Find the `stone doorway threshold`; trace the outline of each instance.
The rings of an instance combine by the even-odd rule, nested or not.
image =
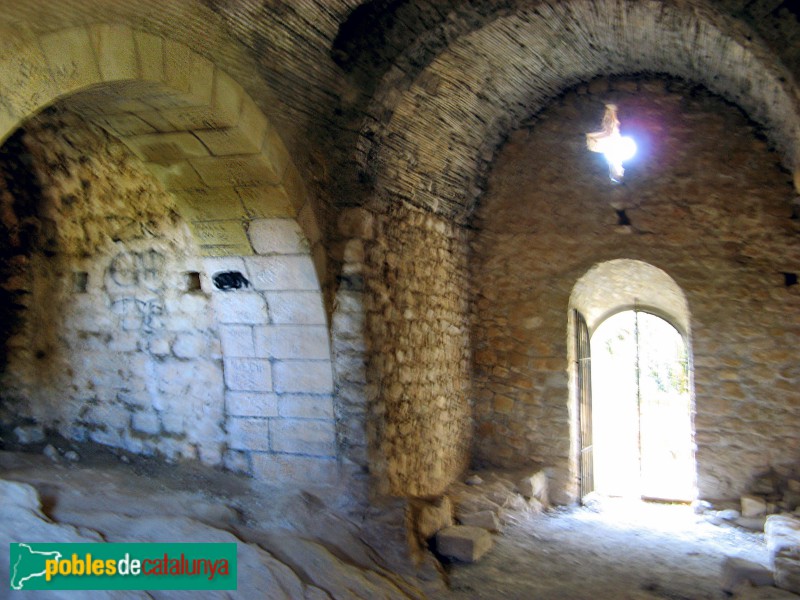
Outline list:
[[[733,556],[764,564],[768,562],[763,533],[750,532],[733,526],[717,527],[687,505],[651,503],[618,499],[603,499],[587,507],[558,507],[544,513],[527,515],[496,536],[494,548],[479,562],[472,564],[452,564],[449,569],[451,599],[607,600],[703,600],[732,598],[721,589],[721,571],[726,557]],[[797,595],[772,588],[751,588],[747,584],[732,597],[744,599],[800,599]]]

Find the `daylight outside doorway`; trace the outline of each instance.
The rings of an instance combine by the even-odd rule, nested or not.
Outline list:
[[[595,491],[604,495],[664,500],[691,501],[695,495],[695,487],[688,350],[683,336],[667,321],[653,314],[639,310],[625,310],[606,319],[596,328],[591,338],[592,368],[591,372]]]
[[[616,259],[595,264],[576,281],[569,300],[569,327],[571,442],[573,452],[570,467],[574,476],[576,501],[593,492],[627,498],[690,501],[696,498],[696,467],[694,453],[694,406],[690,311],[686,296],[676,281],[665,271],[649,263],[633,259]]]

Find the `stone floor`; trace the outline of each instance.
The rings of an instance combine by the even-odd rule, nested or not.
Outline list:
[[[448,598],[461,599],[612,600],[707,600],[729,598],[720,588],[722,563],[726,556],[736,556],[766,564],[767,554],[762,535],[729,525],[714,526],[687,506],[605,500],[591,508],[559,509],[537,515],[531,515],[506,528],[491,552],[479,562],[471,565],[450,565],[449,570],[451,592]],[[800,598],[792,594],[771,588],[742,590],[736,598]]]
[[[287,492],[235,475],[189,465],[172,466],[150,460],[83,451],[79,463],[37,454],[0,451],[0,581],[8,581],[8,541],[239,541],[239,591],[234,593],[205,593],[202,598],[331,599],[420,599],[464,600],[483,599],[584,600],[712,600],[726,598],[720,587],[721,566],[725,556],[739,556],[766,563],[763,535],[729,525],[714,526],[688,507],[605,501],[590,508],[559,508],[540,514],[517,514],[495,538],[495,546],[479,563],[444,565],[449,588],[432,556],[420,567],[410,563],[404,536],[402,501],[376,507],[344,490]],[[198,598],[195,592],[84,593],[84,598]],[[768,600],[799,597],[770,588],[743,591],[737,599]],[[74,598],[66,592],[24,596],[45,598]]]

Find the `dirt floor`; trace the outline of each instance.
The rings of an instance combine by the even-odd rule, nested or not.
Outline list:
[[[722,561],[727,556],[737,556],[766,564],[766,552],[762,534],[750,532],[731,525],[714,526],[687,506],[606,500],[592,508],[559,509],[526,518],[508,528],[498,537],[492,551],[477,564],[450,566],[451,599],[615,600],[636,599],[704,600],[728,597],[720,589]]]

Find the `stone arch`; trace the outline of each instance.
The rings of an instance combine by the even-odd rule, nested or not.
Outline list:
[[[337,452],[332,403],[333,386],[329,339],[320,283],[325,274],[320,232],[301,178],[277,132],[243,88],[225,72],[181,43],[118,24],[93,24],[25,38],[0,64],[0,86],[4,100],[0,109],[0,139],[6,139],[25,119],[54,103],[76,113],[119,140],[133,152],[176,200],[176,207],[204,257],[201,278],[202,291],[209,293],[221,340],[224,365],[225,408],[229,447],[240,455],[235,467],[265,476],[294,479],[330,477]],[[252,285],[234,294],[217,290],[212,277],[223,270],[241,273]]]
[[[743,108],[751,118],[765,126],[789,169],[795,169],[800,158],[800,110],[790,74],[771,58],[769,50],[753,40],[712,7],[699,3],[694,7],[613,0],[594,2],[579,0],[567,2],[544,2],[514,9],[455,39],[421,70],[413,71],[413,78],[390,70],[383,78],[392,91],[382,93],[367,111],[373,117],[365,123],[358,149],[363,169],[376,172],[377,188],[417,205],[466,222],[483,188],[484,181],[498,145],[522,120],[538,111],[566,88],[601,75],[621,75],[646,72],[663,73],[700,83]]]
[[[570,309],[576,309],[584,315],[591,333],[604,320],[616,312],[639,306],[670,321],[686,337],[690,332],[690,315],[686,296],[676,282],[664,271],[643,261],[628,259],[615,259],[595,265],[576,282],[570,297]]]
[[[577,359],[575,346],[576,326],[573,311],[577,310],[586,320],[590,335],[602,322],[615,313],[634,308],[639,308],[660,317],[675,327],[685,339],[689,357],[690,382],[692,376],[691,317],[686,296],[674,279],[663,270],[644,261],[628,259],[616,259],[596,264],[577,280],[570,296],[567,341],[568,365],[574,365]],[[568,384],[571,420],[570,427],[570,443],[572,450],[569,463],[570,481],[577,482],[579,474],[578,454],[579,450],[579,434],[578,411],[579,395],[576,369],[570,368]]]

